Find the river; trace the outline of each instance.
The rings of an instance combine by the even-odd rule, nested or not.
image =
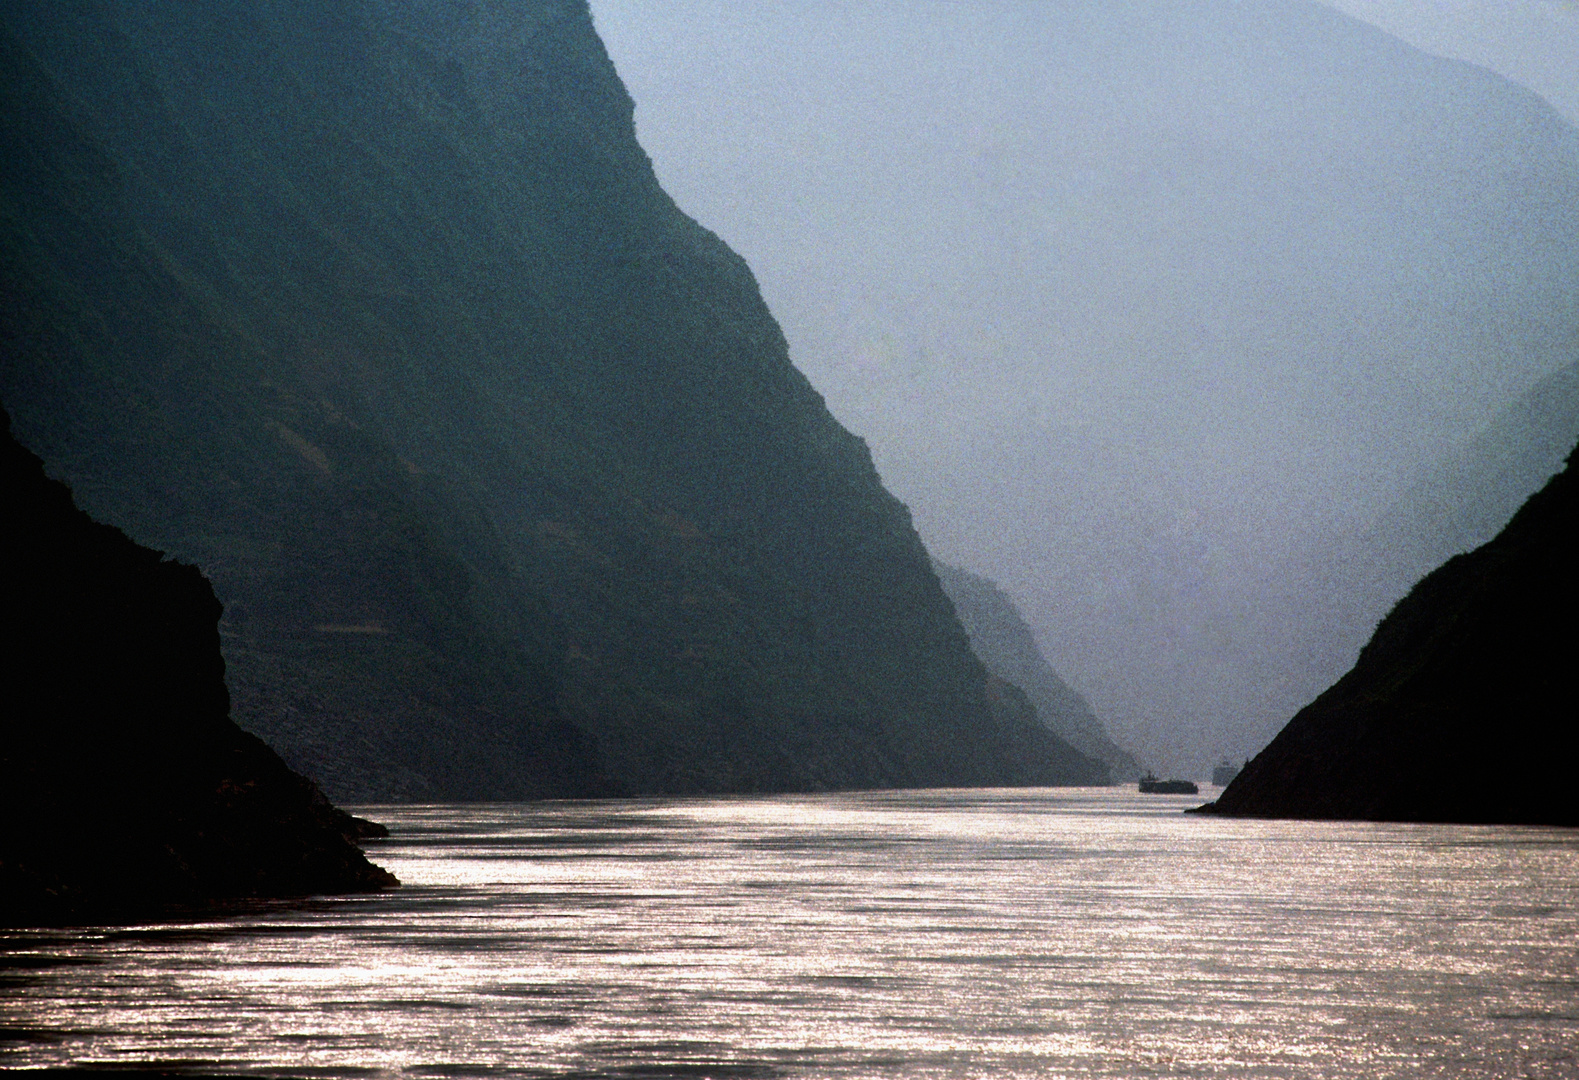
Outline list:
[[[407,884],[392,895],[271,906],[193,924],[0,934],[0,1067],[138,1067],[210,1074],[451,1077],[1579,1077],[1579,831],[1562,829],[1217,820],[1179,813],[1201,798],[1142,796],[1129,787],[358,808],[393,831],[371,854]]]

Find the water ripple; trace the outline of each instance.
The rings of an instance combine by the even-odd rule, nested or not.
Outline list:
[[[1214,820],[1179,815],[1187,800],[1055,789],[358,809],[392,827],[375,856],[409,885],[394,895],[263,906],[200,924],[0,934],[0,1068],[133,1070],[212,1075],[480,1077],[1554,1077],[1579,1075],[1579,834],[1562,830]]]

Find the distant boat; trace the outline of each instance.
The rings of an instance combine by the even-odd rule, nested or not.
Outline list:
[[[1192,781],[1175,779],[1161,780],[1149,772],[1139,780],[1139,789],[1140,793],[1161,794],[1199,794],[1198,785]]]
[[[1238,775],[1240,768],[1232,764],[1226,757],[1219,765],[1215,766],[1212,772],[1212,783],[1217,786],[1225,787]]]

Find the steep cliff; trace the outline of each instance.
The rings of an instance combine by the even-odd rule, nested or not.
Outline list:
[[[868,440],[886,485],[908,505],[928,546],[1005,585],[1059,673],[1080,689],[1112,731],[1165,771],[1200,776],[1225,753],[1241,760],[1348,669],[1378,620],[1413,582],[1458,549],[1440,550],[1370,608],[1369,563],[1339,563],[1336,577],[1277,574],[1284,562],[1324,561],[1330,542],[1381,511],[1401,478],[1420,476],[1535,380],[1579,358],[1579,130],[1538,97],[1482,68],[1424,53],[1317,0],[765,4],[720,0],[594,1],[600,28],[637,102],[642,137],[670,194],[750,259],[804,369],[839,418]],[[1484,542],[1550,473],[1521,488],[1483,489],[1488,505],[1512,493]]]
[[[1106,765],[1114,778],[1125,780],[1140,776],[1141,769],[1132,756],[1115,744],[1085,699],[1058,676],[1042,653],[1031,630],[1008,596],[993,581],[934,560],[933,565],[975,652],[992,675],[1021,689],[1042,722],[1079,752]]]
[[[0,683],[5,693],[0,729],[0,925],[131,918],[216,900],[369,891],[395,884],[393,877],[369,863],[352,841],[379,830],[334,808],[310,782],[290,771],[265,745],[230,722],[216,622],[221,608],[196,568],[171,562],[75,509],[67,488],[46,478],[40,462],[10,437],[8,416],[0,415],[0,589],[6,600],[0,608]]]
[[[1297,715],[1224,791],[1211,809],[1232,815],[1579,825],[1579,804],[1572,787],[1573,762],[1579,747],[1579,622],[1579,479],[1574,451],[1565,469],[1530,498],[1494,540],[1452,559],[1420,581],[1380,624],[1351,671]]]
[[[1223,751],[1236,757],[1270,741],[1293,713],[1346,673],[1380,621],[1417,581],[1454,555],[1472,550],[1496,536],[1522,504],[1562,468],[1566,454],[1579,438],[1579,362],[1572,362],[1543,379],[1497,414],[1476,436],[1415,473],[1412,481],[1383,511],[1366,523],[1327,523],[1310,531],[1284,558],[1267,560],[1240,571],[1253,583],[1226,608],[1222,619],[1247,646],[1237,650],[1236,670],[1266,688],[1258,706],[1260,736],[1224,736]]]
[[[578,1],[280,0],[153,5],[126,0],[0,1],[0,387],[19,433],[92,513],[206,569],[227,609],[222,631],[235,716],[338,798],[510,798],[608,793],[1051,782],[1062,776],[1055,740],[991,708],[986,679],[930,570],[905,508],[883,490],[864,444],[838,426],[800,374],[743,261],[672,205],[634,138],[631,104]]]

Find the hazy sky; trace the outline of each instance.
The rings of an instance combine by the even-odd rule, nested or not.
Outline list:
[[[867,440],[886,484],[910,507],[922,537],[938,557],[999,581],[1020,605],[1055,667],[1090,700],[1111,730],[1159,768],[1251,752],[1329,679],[1330,659],[1305,631],[1306,600],[1280,586],[1281,567],[1378,513],[1421,469],[1474,434],[1514,397],[1579,351],[1579,135],[1545,104],[1484,71],[1426,54],[1312,1],[1092,3],[725,0],[593,0],[596,23],[637,105],[637,133],[676,202],[746,257],[789,341],[792,356],[844,424]],[[1560,42],[1573,25],[1572,5],[1510,3],[1486,40]],[[1432,21],[1424,3],[1397,10],[1426,30],[1473,23]],[[1533,63],[1519,76],[1533,83],[1559,69]]]
[[[1579,126],[1579,0],[1326,0],[1332,7],[1373,24],[1423,50],[1486,67],[1542,95],[1574,124]]]

